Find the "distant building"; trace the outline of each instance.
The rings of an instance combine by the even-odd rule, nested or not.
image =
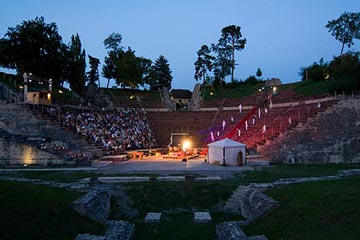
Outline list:
[[[188,109],[188,105],[190,101],[192,96],[192,92],[190,90],[180,89],[172,89],[170,92],[170,96],[172,101],[176,103],[176,108],[177,110],[181,109],[186,110]]]
[[[52,81],[50,78],[49,80],[37,77],[31,74],[24,73],[23,78],[24,76],[24,102],[37,105],[51,105],[52,101]]]
[[[268,87],[277,86],[282,84],[281,80],[278,78],[271,78],[270,80],[266,80],[266,86]]]

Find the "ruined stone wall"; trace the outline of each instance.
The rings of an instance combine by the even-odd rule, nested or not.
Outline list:
[[[297,163],[356,163],[360,162],[360,99],[354,99],[352,100],[343,100],[333,107],[322,113],[320,113],[314,118],[310,120],[305,124],[289,132],[284,136],[279,137],[278,141],[274,145],[269,154],[272,162]]]

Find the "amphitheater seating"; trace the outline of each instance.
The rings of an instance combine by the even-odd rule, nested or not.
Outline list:
[[[192,138],[194,145],[198,146],[202,140],[201,138],[207,130],[216,113],[215,111],[198,111],[194,112],[147,112],[147,116],[151,124],[151,126],[156,137],[157,141],[159,147],[166,147],[170,142],[171,133],[188,133]]]

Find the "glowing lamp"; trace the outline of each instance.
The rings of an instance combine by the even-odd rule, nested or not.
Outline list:
[[[211,91],[210,94],[212,96],[215,94]]]
[[[51,94],[49,92],[47,95],[47,99],[50,100],[51,100]]]
[[[191,142],[187,140],[186,139],[183,143],[183,151],[185,151],[190,148],[191,144]]]

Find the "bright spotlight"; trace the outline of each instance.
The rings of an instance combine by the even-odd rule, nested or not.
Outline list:
[[[187,140],[186,139],[183,143],[183,151],[185,151],[189,149],[191,145],[191,142]]]

